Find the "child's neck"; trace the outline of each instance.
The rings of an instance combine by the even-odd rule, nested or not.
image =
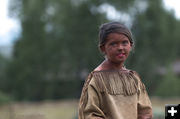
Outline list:
[[[124,64],[122,63],[124,62],[120,63],[116,63],[109,61],[111,60],[105,59],[104,61],[104,65],[110,70],[118,70],[123,69]]]
[[[105,59],[95,70],[96,71],[110,70],[119,70],[123,69],[123,65],[124,67],[123,62],[119,64],[114,63],[109,61],[110,60]]]

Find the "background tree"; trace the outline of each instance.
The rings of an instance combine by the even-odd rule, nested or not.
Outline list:
[[[131,58],[129,62],[129,64],[140,72],[144,80],[145,78],[145,82],[148,86],[148,88],[152,87],[154,87],[149,90],[151,94],[155,93],[156,89],[163,80],[159,80],[162,78],[159,74],[157,74],[159,67],[166,67],[171,63],[177,59],[178,55],[178,47],[180,35],[178,32],[180,27],[179,26],[180,22],[176,19],[175,18],[174,14],[171,12],[166,11],[163,7],[162,1],[160,0],[149,0],[147,4],[148,4],[147,9],[142,13],[137,13],[135,17],[137,17],[136,18],[133,23],[133,27],[132,28],[136,42],[135,53]]]
[[[136,43],[135,51],[128,60],[127,64],[127,68],[129,67],[138,71],[141,75],[153,95],[162,80],[157,80],[163,77],[157,74],[157,67],[165,66],[174,61],[178,53],[178,38],[180,37],[178,33],[180,24],[178,20],[175,19],[174,15],[163,8],[161,0],[112,0],[103,1],[89,0],[84,1],[80,0],[33,0],[29,1],[25,0],[13,0],[13,4],[11,4],[11,14],[16,16],[20,20],[22,29],[21,35],[15,43],[13,56],[11,61],[8,65],[6,72],[6,81],[1,85],[7,85],[2,90],[18,100],[37,100],[48,99],[71,98],[79,97],[81,84],[89,72],[95,68],[103,59],[98,50],[97,45],[98,27],[100,24],[111,20],[106,17],[106,13],[102,12],[100,8],[104,5],[109,5],[113,7],[120,13],[126,14],[130,19],[128,24],[133,24],[132,29]],[[117,21],[125,22],[127,19],[121,19]]]

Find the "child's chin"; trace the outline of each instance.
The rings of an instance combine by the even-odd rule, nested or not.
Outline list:
[[[125,60],[118,60],[116,61],[113,62],[117,64],[122,64]]]

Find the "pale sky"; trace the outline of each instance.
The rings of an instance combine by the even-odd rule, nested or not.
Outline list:
[[[8,17],[8,1],[10,0],[0,0],[0,46],[5,45],[7,45],[12,44],[12,40],[15,35],[16,37],[16,35],[20,30],[20,26],[17,20],[13,19]]]
[[[166,8],[169,9],[173,9],[175,12],[176,17],[179,19],[180,19],[180,5],[179,7],[180,3],[180,0],[163,0]]]
[[[8,1],[10,0],[0,0],[0,46],[5,45],[12,45],[13,43],[13,37],[17,35],[20,30],[20,26],[18,21],[12,18],[9,18],[8,15]],[[173,9],[175,12],[176,17],[179,19],[180,19],[180,9],[179,4],[180,6],[180,0],[163,0],[164,2],[165,7],[169,10],[169,9]]]

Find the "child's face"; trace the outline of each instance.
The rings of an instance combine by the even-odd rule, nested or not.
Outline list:
[[[112,62],[117,64],[122,63],[126,60],[129,54],[132,47],[132,46],[128,38],[128,37],[125,36],[125,35],[117,33],[112,33],[108,34],[106,43],[102,46],[101,45],[101,50],[106,56],[108,60]]]

